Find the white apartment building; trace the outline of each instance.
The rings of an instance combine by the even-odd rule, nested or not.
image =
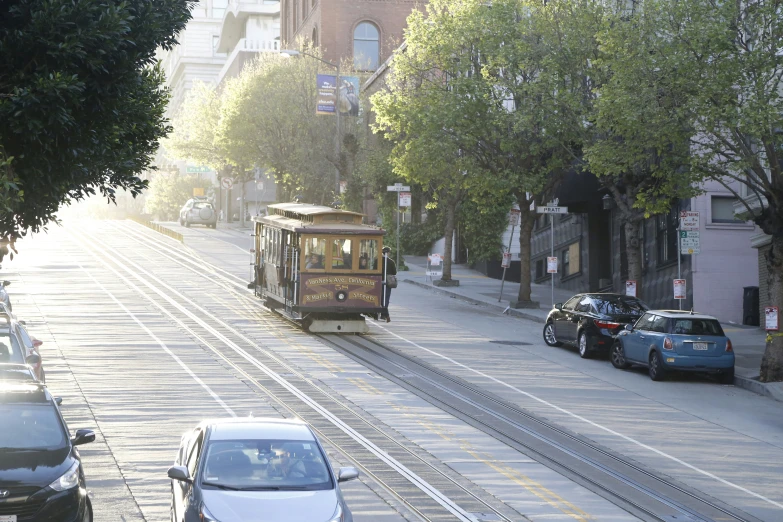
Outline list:
[[[169,51],[160,51],[158,55],[172,96],[167,111],[168,118],[172,119],[181,106],[187,93],[197,80],[218,86],[226,80],[239,74],[246,63],[262,52],[279,52],[280,40],[280,0],[200,0],[193,9],[192,18],[179,37],[179,45]],[[248,182],[244,192],[246,201],[255,201],[257,207],[263,202],[273,202],[275,198],[274,182],[265,176],[259,174],[259,182]],[[204,172],[200,165],[191,165],[184,161],[173,161],[167,158],[165,151],[161,149],[158,159],[159,168],[170,171],[176,169],[181,173],[198,172],[202,177],[210,179],[213,186],[217,186],[217,172]],[[216,196],[221,204],[225,201],[222,191],[218,189]],[[237,186],[231,192],[241,193]],[[238,204],[233,202],[232,209]]]

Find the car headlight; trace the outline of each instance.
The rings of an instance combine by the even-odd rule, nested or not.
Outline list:
[[[337,505],[335,512],[329,520],[328,522],[343,522],[344,520],[344,512],[343,510],[340,502],[338,502]]]
[[[206,506],[202,502],[199,512],[199,522],[219,522],[209,511]]]
[[[79,482],[79,462],[77,461],[60,477],[48,486],[56,491],[64,491],[77,486]]]

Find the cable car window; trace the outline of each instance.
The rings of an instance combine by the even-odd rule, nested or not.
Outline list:
[[[359,263],[358,270],[372,270],[377,269],[378,257],[378,240],[374,239],[361,239],[359,242]]]
[[[309,238],[304,241],[305,249],[305,257],[306,261],[305,268],[307,270],[321,270],[325,268],[324,265],[326,250],[326,239],[322,238]]]
[[[353,241],[349,239],[334,239],[332,242],[332,269],[342,270],[343,269],[348,270],[352,269]]]

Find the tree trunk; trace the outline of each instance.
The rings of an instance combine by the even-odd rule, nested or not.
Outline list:
[[[456,204],[448,203],[446,210],[446,220],[444,234],[445,239],[444,256],[444,265],[443,274],[440,280],[447,281],[452,281],[452,253],[453,239],[455,227],[456,209]]]
[[[520,232],[519,236],[520,258],[520,284],[517,301],[521,303],[531,303],[531,236],[536,216],[535,212],[530,210],[530,202],[520,199],[518,203],[521,211],[520,220]]]
[[[771,247],[766,257],[768,276],[768,294],[770,306],[777,306],[779,311],[783,311],[783,237],[773,235]],[[759,380],[763,382],[776,382],[783,381],[783,337],[774,331],[768,339],[761,363]],[[765,321],[763,316],[760,321]]]
[[[636,281],[637,297],[642,297],[642,270],[643,264],[641,250],[641,238],[639,232],[639,226],[640,220],[621,213],[625,236],[625,242],[626,256],[628,268],[628,280]]]

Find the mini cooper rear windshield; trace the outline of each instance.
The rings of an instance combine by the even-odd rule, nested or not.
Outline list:
[[[674,334],[687,335],[703,335],[724,336],[724,333],[718,321],[713,319],[700,319],[688,318],[678,319],[680,318],[674,320],[674,324],[672,332]]]

